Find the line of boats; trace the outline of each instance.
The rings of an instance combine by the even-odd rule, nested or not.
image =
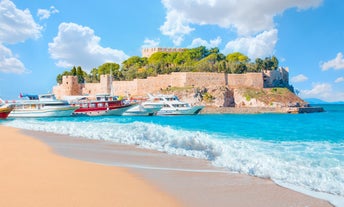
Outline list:
[[[55,94],[44,94],[40,95],[21,95],[19,100],[7,101],[0,100],[0,119],[5,119],[8,117],[16,118],[25,117],[55,117],[78,116],[140,116],[163,115],[192,115],[197,114],[202,110],[204,106],[192,106],[188,103],[179,100],[177,96],[173,95],[164,95],[160,94],[154,96],[148,93],[148,98],[132,99],[124,99],[118,96],[102,95],[98,95],[94,97],[82,96],[71,96],[67,97],[63,100],[56,99]]]

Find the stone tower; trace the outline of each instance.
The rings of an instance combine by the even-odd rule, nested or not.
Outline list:
[[[112,81],[110,75],[101,75],[100,78],[100,91],[105,94],[109,94],[111,93],[111,89]]]
[[[63,76],[62,79],[62,83],[57,86],[56,85],[53,89],[53,92],[56,96],[58,98],[63,98],[63,96],[80,95],[83,85],[78,83],[78,79],[77,76]]]

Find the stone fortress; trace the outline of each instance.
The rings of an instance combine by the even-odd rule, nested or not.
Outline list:
[[[89,95],[93,96],[99,94],[113,94],[123,96],[129,95],[140,96],[144,96],[148,93],[156,92],[169,87],[191,87],[200,88],[212,86],[226,86],[230,88],[249,87],[258,88],[281,87],[289,87],[289,73],[288,68],[279,68],[276,70],[259,72],[255,73],[235,74],[204,72],[175,72],[170,74],[160,75],[153,77],[149,77],[146,79],[135,79],[131,81],[112,81],[109,75],[102,75],[100,78],[100,83],[78,83],[77,77],[69,76],[63,76],[62,83],[53,87],[53,92],[57,98],[63,98],[64,96],[83,95]],[[156,52],[181,52],[185,50],[185,48],[142,48],[142,57],[149,57]]]
[[[145,96],[149,93],[156,92],[162,89],[165,89],[169,87],[191,87],[200,88],[212,86],[226,86],[230,88],[248,87],[257,88],[265,88],[282,86],[283,87],[289,86],[289,74],[288,69],[280,68],[275,70],[256,73],[234,74],[203,72],[179,72],[163,75],[159,75],[155,77],[149,77],[146,79],[135,79],[131,81],[111,81],[110,75],[102,75],[100,78],[100,83],[85,83],[79,84],[76,76],[63,76],[62,83],[53,87],[53,92],[57,98],[63,98],[64,96],[81,95],[113,94],[118,95],[125,96],[129,94],[136,96]]]

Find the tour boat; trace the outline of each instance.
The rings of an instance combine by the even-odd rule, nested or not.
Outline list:
[[[9,115],[10,113],[13,109],[13,105],[7,104],[3,104],[5,105],[0,105],[0,119],[6,119]]]
[[[55,94],[43,94],[41,95],[20,95],[21,100],[9,101],[9,103],[14,105],[14,108],[8,117],[15,117],[13,118],[24,117],[56,117],[71,116],[75,109],[79,107],[72,106],[66,101],[56,99]]]
[[[130,116],[149,116],[156,115],[158,111],[162,109],[163,105],[162,103],[148,104],[149,102],[150,101],[145,98],[137,99],[139,98],[134,98],[129,100],[133,103],[137,103],[137,105],[133,107],[126,111],[123,115]]]
[[[143,107],[152,106],[158,104],[162,104],[163,106],[157,113],[157,115],[194,115],[199,113],[204,107],[205,106],[191,106],[189,103],[180,101],[177,96],[173,95],[162,95],[164,94],[154,95],[148,94],[149,98],[148,101],[142,103]]]
[[[76,101],[71,101],[70,103],[74,106],[80,107],[74,111],[73,115],[80,116],[78,115],[85,116],[119,116],[123,115],[124,112],[131,108],[135,106],[136,104],[129,103],[127,100],[121,99],[116,96],[102,95],[97,95],[95,100],[90,100],[85,97]]]

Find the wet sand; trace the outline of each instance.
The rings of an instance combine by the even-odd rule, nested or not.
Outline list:
[[[109,169],[112,173],[122,172],[130,177],[138,180],[146,185],[155,192],[160,191],[155,195],[162,199],[164,204],[159,206],[175,205],[196,207],[209,206],[302,206],[324,207],[332,206],[326,201],[311,197],[282,187],[277,185],[268,179],[264,179],[238,174],[229,173],[224,170],[211,166],[209,162],[202,160],[179,156],[168,155],[164,153],[148,150],[138,148],[134,146],[123,145],[102,141],[90,140],[49,133],[20,130],[21,133],[27,135],[25,140],[29,139],[34,142],[38,142],[27,136],[36,138],[50,146],[56,154],[75,159],[88,162],[80,162],[86,165],[91,165],[98,169],[102,168]],[[126,181],[115,184],[121,188],[125,188],[131,193],[136,195],[142,192],[138,189],[132,190],[126,187]],[[96,176],[85,174],[86,183],[97,181]],[[152,206],[147,203],[143,205],[141,201],[137,204],[123,206]],[[39,166],[43,174],[47,173],[45,169],[51,167]],[[58,169],[62,169],[53,160],[51,160],[52,165]],[[0,184],[2,185],[4,172],[0,172]],[[27,156],[20,156],[20,154],[15,158],[25,160]],[[64,162],[76,162],[78,161],[65,158]],[[23,177],[22,179],[30,178],[21,173],[18,177]],[[33,148],[25,144],[25,149],[29,151]],[[50,184],[47,179],[45,188],[50,188]],[[13,159],[13,168],[19,165]],[[103,170],[99,170],[98,176],[102,177]],[[1,127],[1,139],[3,136],[3,127]],[[62,157],[51,155],[57,159],[62,159]],[[13,189],[13,194],[21,194]],[[95,203],[101,197],[93,199]],[[26,166],[33,168],[38,168],[38,166]],[[9,130],[13,133],[13,129],[5,127]],[[45,146],[46,150],[50,152],[49,148]],[[111,180],[111,175],[107,178]],[[74,205],[77,206],[86,206],[84,205]],[[2,203],[0,198],[0,207]],[[1,143],[0,148],[4,145]]]

